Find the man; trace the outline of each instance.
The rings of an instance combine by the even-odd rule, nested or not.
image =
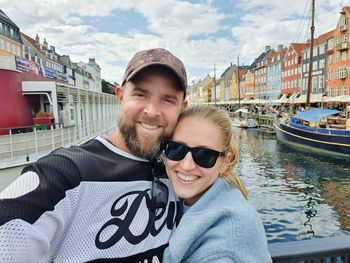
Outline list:
[[[174,129],[179,115],[186,107],[185,97],[187,82],[185,68],[180,60],[164,49],[154,49],[139,52],[131,59],[126,70],[121,88],[117,88],[116,93],[120,106],[118,130],[106,138],[99,137],[90,141],[79,147],[61,148],[25,168],[19,178],[0,194],[0,262],[87,262],[91,261],[122,262],[161,262],[163,251],[167,244],[171,233],[179,222],[178,200],[168,180],[159,176],[164,176],[156,163],[148,161],[158,156],[161,142],[170,137]]]

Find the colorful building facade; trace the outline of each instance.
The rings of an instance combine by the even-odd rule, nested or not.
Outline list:
[[[335,97],[347,95],[350,95],[350,54],[349,50],[350,34],[349,25],[350,11],[350,7],[344,7],[342,11],[335,30],[333,34],[328,39],[328,44],[327,51],[328,55],[327,76],[327,85],[328,83],[327,96],[330,97]]]

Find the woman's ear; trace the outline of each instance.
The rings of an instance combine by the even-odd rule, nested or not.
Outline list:
[[[227,152],[229,153],[226,153],[224,159],[220,170],[220,174],[224,173],[228,168],[232,158],[233,158],[233,156],[231,152]]]

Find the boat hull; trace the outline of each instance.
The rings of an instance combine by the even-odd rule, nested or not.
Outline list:
[[[277,120],[274,120],[274,126],[276,131],[276,135],[279,140],[298,144],[303,146],[307,146],[333,152],[336,153],[345,154],[350,156],[350,131],[348,135],[342,135],[322,134],[314,132],[311,132],[300,129],[281,123]]]

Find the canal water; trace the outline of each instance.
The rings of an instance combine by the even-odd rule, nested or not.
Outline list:
[[[245,129],[235,128],[235,135],[240,151],[240,163],[236,170],[247,188],[249,201],[258,211],[264,224],[269,243],[292,241],[350,234],[350,158],[326,155],[317,151],[311,151],[277,141],[275,136],[266,134],[256,129]]]
[[[350,234],[350,158],[344,158],[326,155],[315,151],[305,150],[276,141],[276,137],[254,129],[246,129],[235,128],[234,132],[240,151],[240,163],[236,170],[247,188],[249,201],[258,211],[264,224],[269,243],[293,241],[313,238],[334,236]],[[0,170],[0,191],[20,174],[21,166],[10,169]]]

